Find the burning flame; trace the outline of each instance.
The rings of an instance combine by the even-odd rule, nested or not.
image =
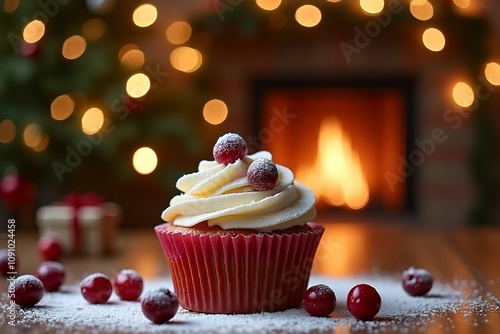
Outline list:
[[[318,199],[334,206],[340,206],[345,205],[352,209],[359,209],[363,207],[367,204],[369,197],[369,190],[366,179],[362,170],[358,153],[351,146],[351,139],[349,135],[343,131],[342,125],[338,119],[334,117],[329,117],[322,120],[318,137],[318,148],[316,158],[311,166],[304,165],[300,166],[296,172],[297,180],[305,184],[313,190]]]

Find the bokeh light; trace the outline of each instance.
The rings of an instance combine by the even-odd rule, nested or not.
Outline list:
[[[486,65],[485,70],[485,76],[488,81],[492,84],[498,86],[496,85],[500,85],[500,65],[495,62],[491,62]]]
[[[35,147],[41,143],[43,135],[41,130],[39,126],[35,123],[31,123],[24,129],[23,136],[24,143],[29,147]]]
[[[178,70],[183,72],[190,73],[195,71],[201,66],[202,62],[202,57],[201,53],[197,50],[189,47],[178,47],[171,52],[170,56],[170,60],[173,67]]]
[[[433,15],[434,10],[432,4],[427,0],[412,0],[410,4],[410,11],[413,16],[418,19],[423,21],[431,19]]]
[[[27,24],[23,31],[23,38],[26,42],[31,43],[35,43],[40,40],[43,36],[45,32],[45,25],[39,20],[33,20]]]
[[[360,0],[360,6],[362,10],[369,14],[377,14],[379,13],[383,10],[384,6],[384,0]]]
[[[121,64],[125,67],[132,70],[136,70],[142,67],[145,61],[145,55],[136,45],[132,44],[127,44],[120,49],[119,54],[119,59]]]
[[[190,24],[184,21],[176,21],[169,26],[166,30],[166,35],[167,39],[170,43],[178,45],[178,44],[182,44],[188,41],[191,36],[192,32],[192,28],[191,28]]]
[[[296,21],[301,25],[305,27],[313,27],[317,25],[321,20],[322,17],[321,12],[316,6],[310,5],[303,5],[296,10],[295,17]]]
[[[13,121],[9,119],[6,119],[1,122],[0,123],[0,142],[6,144],[11,142],[14,140],[16,133],[16,127]]]
[[[106,30],[106,26],[103,20],[95,18],[96,19],[91,19],[89,20],[83,25],[82,30],[82,35],[85,39],[94,41],[100,39],[104,34]]]
[[[46,149],[49,143],[49,137],[47,134],[43,134],[40,141],[36,146],[32,147],[36,152],[40,152]]]
[[[137,7],[133,13],[133,22],[139,27],[147,27],[153,24],[156,20],[158,15],[157,10],[155,6],[151,4],[144,4],[138,7]]]
[[[101,109],[96,107],[92,107],[85,112],[83,116],[81,121],[82,127],[83,132],[90,135],[97,133],[102,127],[104,123],[104,114]]]
[[[11,13],[15,11],[18,7],[20,2],[20,0],[5,0],[4,5],[4,11],[7,13]]]
[[[442,32],[439,30],[435,28],[429,28],[424,31],[424,32],[422,36],[422,40],[426,48],[427,48],[432,51],[436,52],[440,51],[444,48],[445,44],[445,38]]]
[[[138,73],[133,75],[127,80],[126,87],[126,91],[129,96],[133,98],[139,98],[144,96],[149,90],[151,86],[150,80],[144,73]]]
[[[457,7],[462,8],[467,8],[470,4],[470,0],[453,0],[453,2]]]
[[[63,56],[67,59],[71,60],[75,59],[79,57],[85,52],[86,46],[86,42],[84,38],[82,36],[78,35],[74,35],[65,40],[63,44],[62,51]]]
[[[472,89],[467,83],[463,82],[457,82],[453,88],[452,93],[453,100],[454,100],[456,104],[462,107],[467,107],[471,106],[474,101],[474,94]]]
[[[64,94],[66,95],[61,95],[55,98],[51,104],[51,116],[56,120],[64,120],[68,118],[72,114],[74,110],[75,104],[73,100],[70,95]]]
[[[205,120],[209,123],[215,125],[222,123],[227,117],[228,113],[228,109],[226,104],[222,100],[216,99],[212,99],[205,104],[203,110],[203,116]]]
[[[157,166],[158,160],[157,156],[154,150],[148,147],[141,147],[133,153],[132,163],[135,170],[139,173],[144,175],[149,174],[155,170]]]
[[[270,11],[275,9],[279,7],[281,3],[281,0],[256,0],[256,4],[262,9]]]

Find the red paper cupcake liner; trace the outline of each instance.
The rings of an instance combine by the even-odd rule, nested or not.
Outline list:
[[[156,226],[155,230],[160,242],[170,269],[175,291],[183,308],[194,311],[208,313],[250,313],[279,311],[300,306],[302,298],[307,286],[314,257],[324,229],[321,225],[310,222],[308,231],[286,234],[266,233],[249,235],[187,234],[166,231],[169,223]]]

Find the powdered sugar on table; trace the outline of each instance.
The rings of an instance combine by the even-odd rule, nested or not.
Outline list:
[[[66,332],[97,333],[241,333],[327,333],[347,331],[365,331],[374,333],[393,332],[407,332],[411,330],[424,330],[431,325],[439,326],[441,331],[454,331],[458,317],[460,322],[469,322],[471,327],[488,326],[487,314],[500,311],[498,300],[490,293],[478,289],[474,281],[458,281],[447,284],[436,282],[427,297],[411,297],[404,292],[397,277],[371,276],[336,279],[338,278],[312,276],[309,285],[322,283],[328,285],[335,291],[337,298],[337,306],[333,314],[327,318],[311,317],[304,309],[293,309],[282,312],[244,315],[215,315],[194,313],[181,309],[171,321],[162,325],[155,325],[143,316],[139,301],[131,302],[121,301],[114,293],[107,304],[93,305],[86,302],[81,295],[77,286],[63,286],[60,292],[47,293],[37,306],[30,308],[17,308],[16,313],[16,330],[23,332],[35,327],[37,332],[58,333]],[[345,302],[348,291],[357,283],[367,283],[375,287],[382,297],[382,307],[378,315],[371,321],[358,321],[349,314]],[[145,282],[145,291],[153,288],[164,287],[172,289],[173,285],[169,277],[158,280]],[[4,314],[8,305],[6,293],[1,297]],[[5,329],[6,318],[2,317],[0,324]]]

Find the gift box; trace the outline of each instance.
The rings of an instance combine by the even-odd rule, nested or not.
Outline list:
[[[121,208],[118,204],[109,202],[104,202],[97,196],[93,194],[79,195],[81,194],[70,194],[64,198],[62,202],[57,202],[53,204],[40,207],[37,211],[37,225],[39,230],[40,236],[49,236],[57,240],[65,252],[71,254],[100,255],[112,253],[115,249],[116,233],[122,218],[122,212]]]

